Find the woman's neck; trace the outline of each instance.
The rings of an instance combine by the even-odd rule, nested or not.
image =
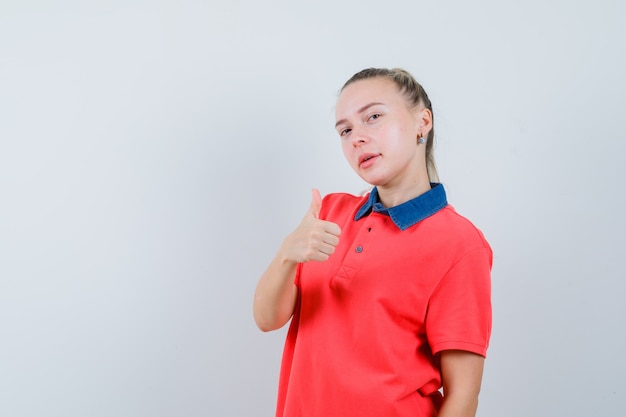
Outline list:
[[[423,194],[431,189],[430,182],[428,177],[421,179],[417,179],[413,182],[396,186],[378,186],[377,188],[380,201],[384,207],[389,208],[399,205]]]

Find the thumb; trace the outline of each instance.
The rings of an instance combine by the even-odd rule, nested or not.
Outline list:
[[[313,190],[312,188],[312,199],[311,204],[309,210],[309,214],[310,214],[315,218],[317,219],[319,217],[319,213],[322,205],[322,200],[321,195],[318,189],[314,188]]]

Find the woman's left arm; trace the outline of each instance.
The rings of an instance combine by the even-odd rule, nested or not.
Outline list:
[[[474,417],[478,406],[478,400],[483,372],[484,364],[484,358],[480,355],[465,351],[457,350],[444,350],[440,355],[444,396],[443,404],[438,415],[440,417]]]

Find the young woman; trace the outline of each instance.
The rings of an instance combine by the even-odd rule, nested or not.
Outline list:
[[[292,319],[283,354],[276,416],[283,417],[389,417],[393,416],[452,417],[475,416],[491,324],[490,279],[492,252],[482,233],[448,204],[444,188],[437,180],[432,152],[434,132],[431,102],[422,87],[403,69],[367,69],[355,74],[341,89],[336,108],[336,126],[347,162],[362,179],[375,187],[365,197],[333,193],[322,199],[318,191],[313,189],[311,206],[298,227],[283,242],[277,254],[257,284],[253,308],[255,321],[262,331],[278,329]]]

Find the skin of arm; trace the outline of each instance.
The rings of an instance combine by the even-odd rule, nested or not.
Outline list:
[[[299,263],[311,261],[326,261],[333,252],[338,243],[341,230],[337,224],[319,219],[319,213],[322,203],[321,195],[315,188],[312,193],[312,200],[311,205],[299,226],[289,235],[284,240],[278,252],[258,282],[255,293],[253,305],[253,313],[256,324],[263,331],[269,331],[277,329],[286,324],[292,316],[298,295],[298,290],[294,282],[297,267]]]
[[[297,267],[297,263],[288,261],[282,254],[282,249],[272,261],[262,276],[257,285],[254,298],[253,309],[253,313],[255,321],[260,330],[265,332],[275,330],[286,324],[291,317],[293,313],[297,298],[298,289],[294,282]]]
[[[438,417],[474,417],[478,406],[478,397],[482,379],[484,364],[484,357],[470,352],[455,350],[450,350],[441,352],[441,364],[444,398]]]

